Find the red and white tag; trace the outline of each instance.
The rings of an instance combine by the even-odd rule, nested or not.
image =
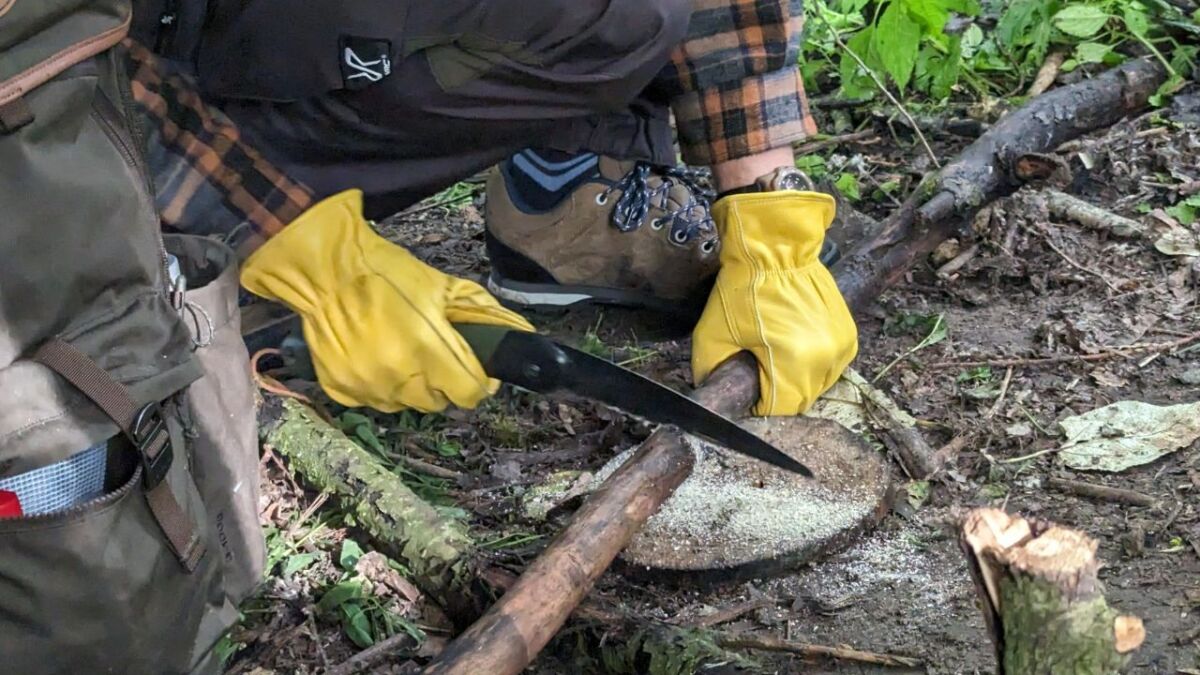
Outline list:
[[[24,514],[17,493],[5,490],[0,490],[0,518],[11,518],[20,517]]]

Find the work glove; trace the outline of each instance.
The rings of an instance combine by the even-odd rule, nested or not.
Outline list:
[[[757,359],[762,396],[753,411],[757,415],[795,415],[804,412],[835,382],[857,353],[857,329],[832,276],[818,258],[826,231],[835,214],[835,201],[826,194],[789,190],[742,194],[724,197],[713,206],[713,215],[721,237],[720,267],[713,290],[693,335],[692,369],[697,385],[718,366],[741,350],[751,351]]]
[[[478,284],[446,275],[416,259],[411,253],[377,235],[362,215],[362,193],[350,189],[316,204],[254,253],[243,265],[241,283],[256,295],[285,304],[300,315],[318,379],[329,396],[345,406],[367,406],[387,413],[407,408],[428,412],[439,411],[451,404],[470,409],[496,390],[500,383],[487,377],[482,365],[452,323],[490,324],[530,331],[534,328],[520,316],[504,308]]]

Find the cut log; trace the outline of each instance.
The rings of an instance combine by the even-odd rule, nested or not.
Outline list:
[[[266,402],[260,421],[265,444],[287,458],[291,467],[312,487],[335,497],[343,509],[353,514],[358,525],[369,533],[380,550],[409,568],[418,587],[437,602],[455,622],[465,626],[480,615],[482,600],[472,587],[473,576],[469,563],[474,546],[462,525],[445,517],[408,488],[373,457],[306,406],[296,400],[271,398]]]
[[[835,268],[836,280],[851,309],[860,309],[953,233],[956,218],[1017,187],[1006,171],[1011,159],[1032,152],[1048,152],[1070,139],[1111,124],[1142,108],[1166,75],[1160,65],[1147,61],[1134,61],[1089,80],[1044,94],[1000,121],[932,179],[926,182],[887,222],[880,233],[855,248]],[[594,494],[561,534],[483,618],[455,640],[428,668],[427,673],[515,675],[531,662],[632,537],[686,477],[692,466],[692,453],[682,433],[660,427],[637,453]],[[712,409],[730,415],[743,415],[758,397],[758,368],[745,353],[720,366],[695,396]]]
[[[1107,675],[1117,673],[1146,638],[1140,618],[1120,615],[1106,603],[1098,576],[1097,542],[1082,533],[1053,524],[1029,520],[994,509],[978,509],[968,514],[961,526],[960,541],[967,558],[997,655],[1001,675],[1038,675],[1046,673],[1070,673],[1074,675]]]

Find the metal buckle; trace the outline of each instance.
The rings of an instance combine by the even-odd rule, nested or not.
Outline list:
[[[146,489],[154,489],[166,476],[173,460],[173,449],[159,403],[155,401],[147,404],[136,414],[130,429],[129,436],[138,451],[140,461],[143,467],[143,481]],[[149,457],[147,450],[161,434],[166,437],[163,447],[155,457]]]

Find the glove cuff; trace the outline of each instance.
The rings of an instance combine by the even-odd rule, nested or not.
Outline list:
[[[793,269],[817,262],[825,231],[832,222],[836,211],[836,203],[830,195],[814,192],[785,190],[775,192],[739,194],[722,198],[713,205],[713,216],[722,239],[721,260],[723,266],[745,264],[764,271]]]

